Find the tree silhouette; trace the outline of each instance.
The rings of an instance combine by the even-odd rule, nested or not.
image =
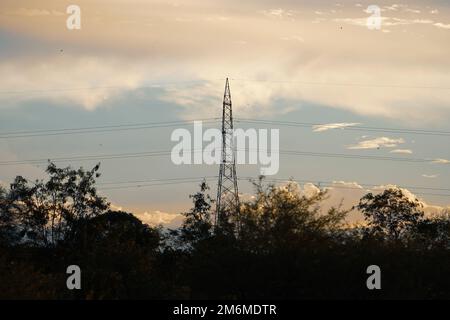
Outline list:
[[[380,233],[387,236],[390,240],[398,240],[406,235],[415,228],[424,216],[424,212],[421,210],[423,206],[417,199],[411,199],[405,196],[401,189],[395,188],[390,188],[377,195],[370,193],[364,196],[360,201],[357,207],[364,215],[366,221],[375,233]]]
[[[194,245],[200,241],[210,238],[212,234],[213,228],[211,216],[212,216],[212,204],[213,202],[208,193],[209,187],[204,180],[200,185],[200,191],[190,196],[193,202],[193,207],[189,212],[184,213],[185,219],[180,230],[180,236],[182,243],[187,244]]]
[[[77,225],[82,224],[88,219],[105,212],[109,205],[103,197],[98,196],[95,186],[95,179],[99,177],[99,164],[88,172],[81,168],[77,170],[69,168],[58,168],[50,162],[46,171],[49,176],[48,181],[38,180],[31,183],[19,175],[10,186],[9,192],[2,191],[0,206],[2,225],[15,226],[22,241],[30,244],[47,246],[54,245],[59,241],[63,241],[75,236],[74,232],[78,230]]]
[[[307,196],[295,182],[289,182],[280,186],[265,183],[262,177],[254,183],[255,191],[251,197],[242,197],[239,217],[240,233],[236,234],[237,208],[226,208],[228,214],[216,229],[212,222],[214,200],[209,195],[209,188],[205,182],[201,183],[199,191],[191,196],[193,208],[185,213],[184,225],[170,233],[162,228],[146,225],[131,213],[109,210],[106,200],[98,195],[95,186],[99,165],[88,171],[82,169],[60,168],[50,163],[47,171],[48,179],[31,182],[20,176],[15,179],[8,190],[0,187],[0,298],[41,299],[261,299],[273,298],[278,299],[413,298],[450,298],[450,279],[446,276],[450,267],[450,216],[444,213],[425,218],[420,201],[408,198],[400,189],[389,189],[375,195],[370,193],[363,197],[356,208],[362,211],[368,224],[358,227],[348,225],[344,219],[348,211],[338,207],[324,210],[323,202],[327,197],[327,191],[320,190]],[[365,271],[370,264],[378,264],[383,269],[383,290],[379,292],[367,291]],[[78,264],[83,274],[82,290],[70,291],[65,286],[67,265]]]
[[[450,213],[446,210],[435,216],[423,219],[418,223],[416,231],[415,238],[418,244],[423,246],[429,249],[435,248],[450,249]]]
[[[273,185],[264,186],[261,178],[258,183],[254,183],[255,189],[255,197],[249,201],[243,203],[241,209],[242,236],[255,248],[263,246],[266,249],[272,246],[288,246],[302,239],[309,239],[320,237],[330,230],[333,230],[342,223],[348,211],[337,208],[332,208],[325,212],[321,212],[320,203],[326,196],[326,192],[321,191],[309,197],[305,196],[301,191],[296,183],[290,182],[280,187]]]

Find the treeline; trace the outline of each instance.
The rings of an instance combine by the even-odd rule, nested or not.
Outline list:
[[[446,213],[433,217],[425,217],[421,203],[404,195],[400,189],[389,189],[379,194],[368,194],[361,199],[357,207],[364,215],[365,223],[359,226],[349,226],[344,222],[348,211],[338,207],[323,211],[320,206],[327,195],[324,190],[310,197],[303,196],[294,182],[280,187],[264,184],[263,178],[254,182],[255,192],[251,199],[242,203],[238,215],[230,208],[225,208],[221,215],[220,227],[213,226],[214,206],[206,183],[201,183],[199,191],[192,196],[193,208],[185,214],[184,224],[176,231],[146,225],[130,213],[111,210],[106,199],[98,195],[94,182],[99,176],[99,165],[89,171],[60,168],[50,163],[47,169],[48,177],[45,181],[31,181],[19,176],[6,189],[0,187],[0,299],[248,299],[263,298],[286,299],[419,299],[450,299],[450,280],[447,274],[450,269],[450,216]],[[81,290],[69,290],[66,285],[68,265],[78,265],[81,270]],[[365,282],[369,276],[366,271],[371,264],[381,268],[381,290],[369,290]]]

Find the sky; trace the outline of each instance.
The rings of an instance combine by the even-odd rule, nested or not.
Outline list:
[[[270,120],[270,124],[236,122],[236,127],[280,129],[280,149],[349,155],[354,157],[301,156],[281,154],[279,174],[266,178],[281,182],[291,178],[298,180],[303,192],[311,192],[318,184],[331,190],[328,205],[336,205],[345,197],[344,206],[351,207],[365,192],[395,185],[403,187],[421,199],[432,212],[450,205],[450,150],[449,145],[450,117],[450,4],[446,1],[304,1],[282,0],[214,1],[186,0],[182,1],[106,0],[43,1],[2,0],[0,6],[0,183],[8,185],[17,174],[33,179],[44,178],[45,163],[30,163],[26,160],[137,153],[170,150],[174,145],[170,138],[176,128],[193,129],[192,124],[124,130],[25,137],[5,137],[5,133],[29,131],[94,127],[218,118],[221,114],[225,78],[229,77],[235,119]],[[107,197],[115,207],[134,212],[146,222],[179,224],[178,213],[190,209],[189,194],[194,193],[203,177],[210,177],[211,193],[216,193],[217,165],[174,165],[169,155],[101,160],[100,192]],[[257,178],[259,165],[238,165],[240,193],[251,194],[252,187],[245,177]],[[67,29],[68,5],[78,5],[81,13],[81,29]],[[369,4],[380,7],[381,29],[370,30],[367,24]],[[76,160],[56,164],[92,168],[99,160]],[[423,159],[427,161],[397,161],[368,159],[363,157]],[[136,181],[151,181],[156,179],[160,185],[137,187]],[[317,126],[281,126],[280,121],[313,124]],[[356,127],[397,129],[393,130],[351,130]],[[445,134],[417,134],[417,130],[439,132]],[[204,127],[219,127],[219,122],[211,122]],[[193,178],[183,184],[178,178]],[[7,161],[25,161],[19,165]],[[352,219],[358,219],[358,213],[352,213]]]

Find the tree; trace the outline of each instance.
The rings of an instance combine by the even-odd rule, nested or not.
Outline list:
[[[418,244],[420,244],[428,249],[436,248],[437,247],[446,249],[450,249],[450,212],[445,209],[442,212],[432,217],[427,218],[420,221],[417,227],[417,232],[415,235],[416,240],[418,240]]]
[[[323,213],[320,206],[321,201],[326,198],[326,192],[320,191],[313,195],[308,197],[303,194],[296,183],[289,182],[283,186],[277,186],[273,185],[263,186],[263,178],[260,178],[259,183],[254,183],[255,189],[255,196],[249,201],[243,203],[241,207],[241,236],[250,243],[249,246],[255,248],[259,247],[267,249],[273,246],[289,246],[301,239],[317,239],[336,229],[343,221],[348,211],[337,208],[332,208]]]
[[[14,216],[10,214],[7,197],[8,197],[7,191],[0,185],[0,246],[7,246],[14,245],[18,239],[18,231],[17,227],[18,221],[15,221]]]
[[[202,240],[208,239],[212,234],[213,227],[211,219],[212,214],[211,210],[213,201],[208,193],[209,187],[204,180],[200,185],[200,191],[190,196],[193,202],[193,207],[189,212],[184,213],[185,219],[180,231],[180,237],[183,244],[190,244],[192,245]]]
[[[82,268],[85,280],[81,297],[92,299],[117,299],[124,297],[139,299],[161,295],[158,285],[159,281],[156,277],[157,261],[160,252],[159,248],[161,238],[159,229],[148,226],[131,213],[119,211],[108,211],[100,215],[87,219],[84,224],[77,225],[78,230],[73,234],[77,235],[61,248],[66,257],[65,266],[76,261]]]
[[[376,195],[369,193],[362,198],[357,207],[364,215],[365,219],[374,232],[381,234],[392,240],[398,240],[409,234],[409,232],[416,228],[418,224],[424,216],[424,212],[421,210],[423,206],[417,199],[411,199],[404,195],[403,190],[396,188],[390,188],[381,193]]]
[[[38,180],[32,183],[20,176],[16,177],[8,192],[3,191],[0,200],[0,210],[2,214],[2,220],[7,222],[10,226],[14,225],[22,241],[32,244],[48,246],[75,236],[73,233],[77,230],[76,226],[83,223],[88,219],[105,212],[109,206],[105,198],[99,196],[95,187],[95,179],[100,177],[98,164],[92,170],[86,171],[82,168],[76,170],[69,168],[57,168],[55,164],[50,162],[46,171],[49,176],[48,181]]]
[[[87,240],[89,241],[89,245],[100,245],[111,248],[111,250],[117,251],[121,248],[137,247],[154,249],[158,247],[160,243],[160,238],[159,231],[145,224],[135,216],[133,214],[121,211],[110,211],[92,218],[88,221],[87,228]]]

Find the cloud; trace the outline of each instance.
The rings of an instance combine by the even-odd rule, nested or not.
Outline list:
[[[438,23],[436,23],[433,25],[439,28],[446,29],[450,29],[450,24]]]
[[[412,201],[419,200],[419,198],[413,193],[407,189],[403,188],[400,187],[394,184],[388,184],[386,185],[382,185],[374,187],[372,189],[374,192],[379,193],[383,192],[386,190],[392,189],[397,190],[401,190],[404,196],[410,200]]]
[[[431,175],[426,174],[422,174],[422,177],[427,178],[434,179],[432,178],[436,178],[439,176],[435,174]]]
[[[45,16],[61,16],[65,15],[65,13],[60,11],[54,10],[41,9],[33,8],[17,8],[19,9],[12,10],[8,10],[3,13],[3,15],[10,16],[30,17]]]
[[[31,63],[15,61],[0,62],[0,73],[7,76],[0,78],[0,84],[4,90],[13,94],[1,96],[1,98],[16,104],[39,99],[47,99],[58,104],[74,103],[81,106],[87,110],[92,110],[109,99],[118,96],[122,93],[133,89],[143,82],[143,74],[132,65],[112,59],[91,57],[56,57],[47,61],[43,60],[39,63]],[[21,91],[29,92],[21,95]],[[123,67],[128,64],[128,68]]]
[[[428,215],[437,214],[446,208],[440,206],[429,204],[423,200],[418,196],[406,188],[402,188],[394,184],[388,184],[368,187],[364,187],[359,183],[355,181],[334,181],[327,186],[321,188],[326,191],[328,195],[321,205],[321,212],[324,213],[332,207],[337,207],[342,205],[342,209],[350,209],[354,207],[364,195],[370,192],[376,194],[380,193],[387,189],[400,189],[407,198],[411,200],[418,200],[423,206],[424,211]],[[184,215],[158,211],[140,213],[134,214],[143,222],[152,226],[157,226],[161,225],[166,228],[176,229],[182,225],[184,219]],[[316,195],[321,191],[320,187],[313,183],[308,183],[300,184],[295,181],[284,181],[277,183],[277,188],[285,189],[288,183],[303,196],[310,197]],[[352,210],[347,216],[346,221],[350,223],[358,223],[364,220],[362,213],[356,210]],[[254,194],[240,194],[241,201],[250,201],[254,200]]]
[[[302,43],[306,41],[300,36],[292,35],[294,36],[286,36],[281,38],[282,40],[287,41],[291,41],[298,42]]]
[[[360,199],[365,195],[370,192],[374,194],[378,194],[388,189],[400,189],[407,198],[411,200],[418,200],[423,206],[424,213],[429,216],[440,212],[445,209],[444,207],[435,205],[429,204],[408,189],[400,187],[394,184],[390,184],[367,187],[367,188],[354,181],[333,181],[330,185],[322,188],[327,191],[327,196],[321,205],[321,212],[324,213],[332,207],[337,207],[342,205],[342,209],[351,209],[358,204]],[[364,219],[362,213],[355,209],[355,210],[350,211],[346,219],[347,223],[361,223]],[[307,183],[302,186],[299,184],[299,190],[304,193],[309,192],[309,195],[313,195],[319,192],[320,189],[315,185],[311,183]],[[288,182],[284,182],[280,184],[285,184]]]
[[[364,149],[377,149],[382,147],[391,148],[395,147],[399,144],[403,144],[405,141],[401,138],[396,138],[381,137],[373,139],[358,142],[358,144],[346,147],[351,150]]]
[[[367,27],[367,17],[363,17],[365,18],[337,18],[332,20],[339,23],[343,23],[356,26],[360,26]]]
[[[437,27],[443,29],[450,29],[450,24],[445,24],[440,22],[436,22],[430,19],[409,19],[394,17],[380,17],[381,23],[382,28],[389,27],[403,26],[412,25],[428,25]],[[367,28],[367,17],[362,17],[360,18],[339,18],[333,19],[334,22],[347,24]]]
[[[332,189],[334,187],[344,187],[358,189],[363,189],[363,187],[359,184],[356,182],[337,181],[333,181],[332,186],[331,184]]]
[[[347,208],[351,208],[356,205],[361,197],[370,192],[374,194],[378,194],[388,189],[400,189],[407,198],[412,201],[417,200],[422,204],[425,214],[429,216],[440,212],[446,208],[430,204],[426,202],[417,195],[405,188],[403,188],[393,184],[375,186],[365,189],[355,182],[347,182],[341,181],[339,182],[335,182],[329,187],[327,187],[329,198],[324,203],[324,209],[334,206],[335,207],[342,203],[344,209]],[[363,216],[358,210],[352,210],[346,220],[351,223],[363,221]]]
[[[115,211],[124,211],[123,207],[118,205],[116,205],[112,203],[111,202],[110,207],[111,209]]]
[[[262,11],[263,14],[270,17],[283,18],[289,18],[293,16],[293,12],[289,10],[287,11],[283,9],[279,8],[278,9],[274,9],[266,10]]]
[[[12,40],[3,45],[14,54],[0,62],[0,85],[3,91],[48,90],[93,87],[118,87],[117,89],[69,90],[43,95],[0,96],[1,107],[35,99],[80,106],[90,111],[121,95],[152,82],[193,80],[200,82],[196,85],[174,88],[162,88],[161,100],[179,103],[182,116],[217,115],[215,106],[220,106],[223,93],[223,79],[227,77],[249,81],[231,80],[233,99],[235,111],[241,115],[274,116],[307,105],[315,105],[339,109],[370,117],[380,117],[424,125],[445,121],[450,113],[450,96],[423,87],[441,87],[450,81],[450,73],[445,69],[450,43],[440,41],[433,28],[423,28],[420,39],[393,32],[387,37],[380,33],[368,35],[366,25],[367,16],[358,7],[346,8],[363,15],[357,24],[365,27],[336,33],[336,41],[330,41],[324,35],[337,28],[333,20],[321,20],[319,24],[312,24],[313,19],[327,16],[316,15],[314,11],[329,12],[329,7],[318,5],[313,9],[300,3],[292,3],[292,8],[261,8],[261,4],[248,4],[249,8],[234,10],[234,1],[218,5],[215,1],[199,10],[198,1],[186,0],[178,7],[161,2],[119,7],[106,11],[94,1],[86,2],[84,11],[91,12],[94,19],[83,25],[82,33],[69,33],[59,19],[43,19],[38,31],[34,20],[15,17],[0,20],[2,29],[11,30]],[[412,35],[416,28],[408,28],[405,21],[392,19],[385,22],[399,25]],[[64,55],[52,55],[47,52],[56,43],[64,49]],[[229,17],[234,23],[213,23],[206,17],[216,17],[219,22]],[[295,22],[275,21],[267,16],[277,19],[299,17]],[[123,15],[136,22],[124,25],[116,22],[123,20]],[[190,23],[174,23],[177,17],[188,19]],[[27,50],[13,44],[26,40]],[[432,21],[405,19],[421,25]],[[293,30],[308,30],[301,38]],[[357,63],[348,59],[349,54],[358,58]],[[142,17],[142,11],[149,13]]]
[[[304,195],[308,198],[310,198],[316,195],[320,192],[320,190],[317,186],[312,183],[307,183],[303,186],[303,190],[302,191]]]
[[[395,150],[391,150],[390,153],[406,154],[413,154],[412,150],[408,149],[393,149]]]
[[[405,11],[410,13],[419,14],[421,13],[421,11],[417,9],[406,8]]]
[[[401,7],[403,5],[396,4],[394,4],[389,6],[385,6],[384,5],[383,10],[392,11],[398,11]]]
[[[432,163],[441,164],[449,164],[450,162],[450,160],[439,158],[438,159],[434,159],[432,162]]]
[[[331,124],[314,125],[313,127],[313,131],[316,132],[321,132],[333,129],[344,129],[344,128],[353,126],[360,125],[360,123],[329,123]]]
[[[381,17],[382,27],[403,26],[407,25],[422,24],[433,24],[434,22],[433,20],[425,19],[407,19],[399,18]],[[367,17],[362,18],[340,18],[334,19],[335,22],[344,23],[351,25],[364,27],[367,28]]]
[[[181,214],[176,214],[159,211],[155,211],[151,212],[145,212],[141,214],[137,214],[135,215],[145,223],[151,226],[157,226],[162,225],[169,228],[176,228],[182,225],[183,217]]]

